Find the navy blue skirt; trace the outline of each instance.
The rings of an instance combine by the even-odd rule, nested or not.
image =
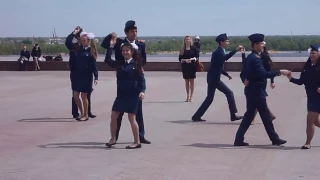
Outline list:
[[[308,97],[307,104],[307,110],[313,112],[320,113],[320,102],[316,100],[312,99],[309,99]]]
[[[121,112],[136,114],[137,112],[139,100],[139,94],[133,94],[135,95],[121,96],[117,96],[115,100],[112,109],[112,111]]]

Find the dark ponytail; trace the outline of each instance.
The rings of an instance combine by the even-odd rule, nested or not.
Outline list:
[[[133,56],[132,56],[135,61],[135,62],[136,78],[139,79],[141,75],[142,73],[143,75],[142,61],[140,55],[139,50],[134,49],[133,52]]]
[[[269,53],[268,52],[267,48],[265,47],[264,46],[264,50],[261,54],[261,59],[265,60],[265,62],[266,60],[268,64],[272,67],[273,66],[273,62],[271,58]]]

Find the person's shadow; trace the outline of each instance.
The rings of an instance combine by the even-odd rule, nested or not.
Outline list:
[[[280,150],[301,150],[301,147],[293,146],[284,146],[286,145],[280,146],[276,146],[269,144],[271,145],[258,145],[240,146],[235,146],[232,144],[215,144],[197,143],[193,143],[195,144],[183,145],[182,146],[190,147],[205,148],[222,149],[241,149],[246,148],[259,149],[263,149]],[[311,146],[314,147],[320,147],[320,146]]]
[[[216,125],[235,125],[239,126],[240,124],[240,122],[217,122],[211,121],[199,122],[195,122],[191,120],[175,120],[173,121],[165,121],[167,122],[177,124],[192,125],[192,124],[203,125],[209,125],[207,124]]]
[[[71,149],[101,149],[106,150],[115,149],[113,148],[108,148],[104,145],[107,143],[99,142],[70,142],[68,143],[54,143],[42,145],[39,145],[40,148],[54,148]],[[119,142],[121,143],[116,143],[119,144],[131,144],[128,142]],[[118,147],[117,149],[119,149]]]
[[[73,118],[56,118],[45,117],[41,118],[37,118],[21,119],[17,121],[19,122],[78,122]]]

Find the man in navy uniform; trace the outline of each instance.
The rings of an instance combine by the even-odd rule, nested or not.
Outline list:
[[[79,26],[77,26],[75,30],[67,37],[66,42],[65,44],[69,51],[69,64],[70,76],[71,84],[75,76],[75,65],[74,61],[76,60],[75,49],[76,51],[79,47],[80,46],[79,43],[80,33],[84,30]],[[79,116],[78,108],[75,102],[73,95],[73,90],[72,93],[72,112],[73,118],[78,118]],[[87,95],[88,101],[88,116],[91,118],[95,118],[96,116],[91,113],[91,94],[93,90],[92,88],[92,91]],[[67,42],[71,42],[71,41],[67,41],[68,38],[71,38],[72,40],[72,44],[68,44]]]
[[[106,49],[110,47],[110,43],[111,39],[116,39],[116,42],[113,48],[115,52],[115,60],[118,61],[123,61],[124,63],[124,58],[122,55],[121,51],[121,47],[122,43],[133,43],[137,45],[138,47],[138,51],[140,55],[140,58],[142,58],[142,65],[144,66],[146,63],[146,58],[145,43],[142,41],[136,40],[137,34],[137,27],[135,21],[131,20],[130,20],[125,23],[124,33],[125,31],[126,37],[127,38],[121,39],[116,37],[116,33],[112,33],[107,36],[106,36],[101,45],[102,47]],[[136,116],[136,119],[139,126],[139,130],[140,142],[146,144],[150,144],[151,142],[147,140],[144,136],[145,135],[142,108],[142,100],[139,100],[138,109]],[[122,118],[124,113],[123,112],[119,114],[118,120],[116,138],[118,140],[119,133],[121,126]]]
[[[283,75],[287,75],[290,71],[286,70],[279,70],[271,71],[267,72],[262,65],[262,61],[259,55],[263,50],[265,44],[264,39],[264,35],[256,33],[251,35],[248,37],[251,42],[252,49],[252,53],[247,56],[243,63],[243,69],[241,74],[241,78],[245,85],[245,91],[247,106],[247,110],[236,134],[234,146],[248,146],[249,143],[244,142],[244,136],[250,125],[257,109],[260,115],[268,135],[273,145],[281,145],[286,143],[287,141],[280,139],[274,128],[270,113],[269,112],[266,101],[266,95],[264,91],[264,82],[267,78],[271,78],[277,76]]]
[[[236,50],[232,51],[228,54],[226,54],[225,49],[229,44],[229,40],[226,34],[221,34],[216,37],[216,41],[220,46],[212,53],[211,62],[209,70],[207,74],[207,85],[208,83],[207,92],[207,97],[196,112],[192,117],[192,120],[197,122],[206,121],[201,118],[207,110],[213,101],[216,89],[217,89],[226,95],[229,107],[231,121],[234,121],[242,119],[242,116],[236,116],[237,109],[233,93],[220,79],[222,74],[228,76],[231,80],[231,76],[226,73],[223,69],[224,62],[226,61],[243,48],[242,46],[238,46]]]

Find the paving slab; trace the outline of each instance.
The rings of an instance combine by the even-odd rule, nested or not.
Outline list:
[[[147,89],[143,107],[146,133],[146,138],[152,141],[152,145],[145,145],[139,150],[126,150],[125,146],[130,144],[133,140],[129,122],[124,118],[118,145],[111,149],[104,148],[104,143],[110,139],[109,125],[111,109],[116,93],[116,85],[115,72],[101,72],[99,84],[94,89],[92,96],[92,110],[98,117],[85,122],[77,122],[71,118],[71,93],[69,76],[68,72],[0,72],[0,114],[0,180],[108,180],[223,180],[318,180],[320,176],[320,152],[320,139],[319,128],[316,133],[310,150],[299,150],[305,139],[306,97],[303,86],[297,86],[289,83],[286,77],[279,77],[275,78],[276,88],[272,90],[268,88],[268,103],[270,108],[276,116],[275,127],[279,135],[289,143],[282,147],[271,146],[259,116],[256,120],[256,124],[250,127],[245,139],[252,145],[248,147],[232,147],[233,141],[240,122],[230,122],[226,97],[218,91],[213,103],[204,117],[208,121],[204,123],[194,123],[190,121],[192,115],[200,105],[206,96],[206,73],[197,73],[196,85],[193,104],[184,102],[186,97],[182,75],[178,72],[146,72]],[[245,110],[245,99],[242,85],[239,78],[239,73],[233,73],[233,80],[222,79],[234,92],[238,108],[239,114],[243,114]],[[300,76],[296,72],[294,76]]]

